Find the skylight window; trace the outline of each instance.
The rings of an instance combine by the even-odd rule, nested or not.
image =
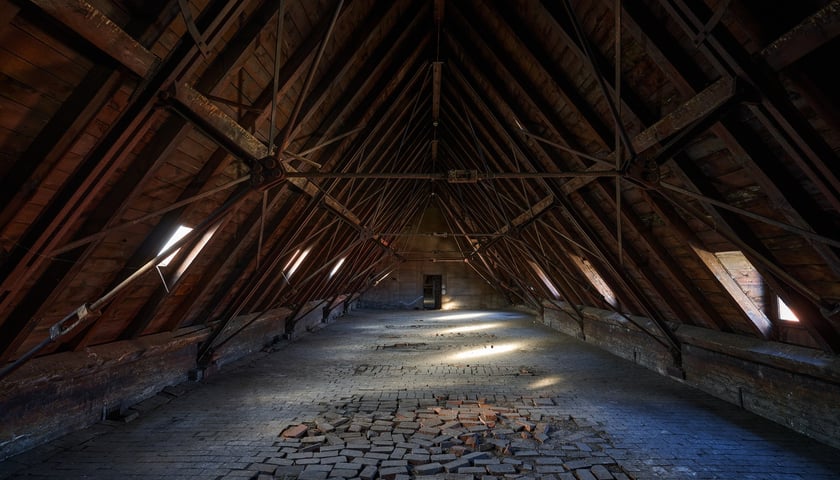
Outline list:
[[[344,257],[339,260],[333,268],[330,273],[328,278],[332,278],[338,271],[343,264],[346,259],[346,257]]]
[[[541,267],[536,263],[530,260],[530,264],[538,276],[554,297],[556,299],[560,299],[561,295],[557,289]]]
[[[588,260],[579,257],[574,255],[569,255],[587,277],[590,282],[601,295],[608,304],[616,308],[618,307],[616,296],[612,290],[598,273]]]
[[[699,248],[693,247],[698,256],[707,266],[721,285],[738,305],[762,336],[770,338],[772,331],[772,324],[765,312],[766,305],[764,301],[765,289],[764,280],[756,269],[741,251],[731,251],[717,252],[713,254]]]
[[[290,258],[287,262],[283,268],[283,272],[288,272],[290,267],[294,262],[300,253],[300,249],[298,249]]]
[[[292,275],[299,267],[310,251],[310,249],[306,249],[301,253],[298,256],[296,251],[297,258],[295,261],[293,256],[294,263],[291,267],[286,273],[287,278],[291,277]]]
[[[163,253],[173,245],[191,232],[193,228],[180,225],[167,241],[158,253],[158,255]],[[173,260],[175,256],[180,250],[180,248],[173,252],[156,266],[161,267],[165,267]]]
[[[777,301],[778,315],[780,320],[788,321],[793,322],[799,322],[798,318],[795,314],[781,298],[777,297]]]

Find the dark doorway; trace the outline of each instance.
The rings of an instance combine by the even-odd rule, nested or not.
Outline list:
[[[442,275],[425,275],[423,287],[423,309],[441,309],[442,285]]]

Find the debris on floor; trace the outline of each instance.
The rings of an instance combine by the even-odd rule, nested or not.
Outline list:
[[[258,478],[395,480],[408,479],[546,479],[573,480],[577,479],[624,480],[631,478],[616,460],[607,454],[612,445],[608,437],[591,422],[569,416],[542,415],[541,407],[554,406],[550,398],[528,397],[503,404],[488,404],[481,400],[459,400],[439,396],[432,399],[370,401],[354,398],[335,405],[325,405],[317,416],[289,426],[278,433],[277,455],[248,467]]]

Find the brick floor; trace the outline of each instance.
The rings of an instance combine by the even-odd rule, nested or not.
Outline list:
[[[280,344],[273,353],[258,355],[198,384],[186,384],[169,402],[147,402],[139,418],[128,424],[100,424],[0,462],[0,478],[184,479],[273,478],[464,478],[625,479],[632,478],[717,479],[836,479],[840,470],[840,452],[709,396],[538,325],[528,315],[512,312],[357,312],[294,343]],[[283,431],[303,425],[307,427],[300,437],[281,437]]]

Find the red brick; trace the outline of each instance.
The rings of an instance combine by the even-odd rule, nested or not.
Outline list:
[[[308,428],[306,425],[301,424],[288,428],[281,433],[281,436],[287,438],[299,438],[307,432]]]

